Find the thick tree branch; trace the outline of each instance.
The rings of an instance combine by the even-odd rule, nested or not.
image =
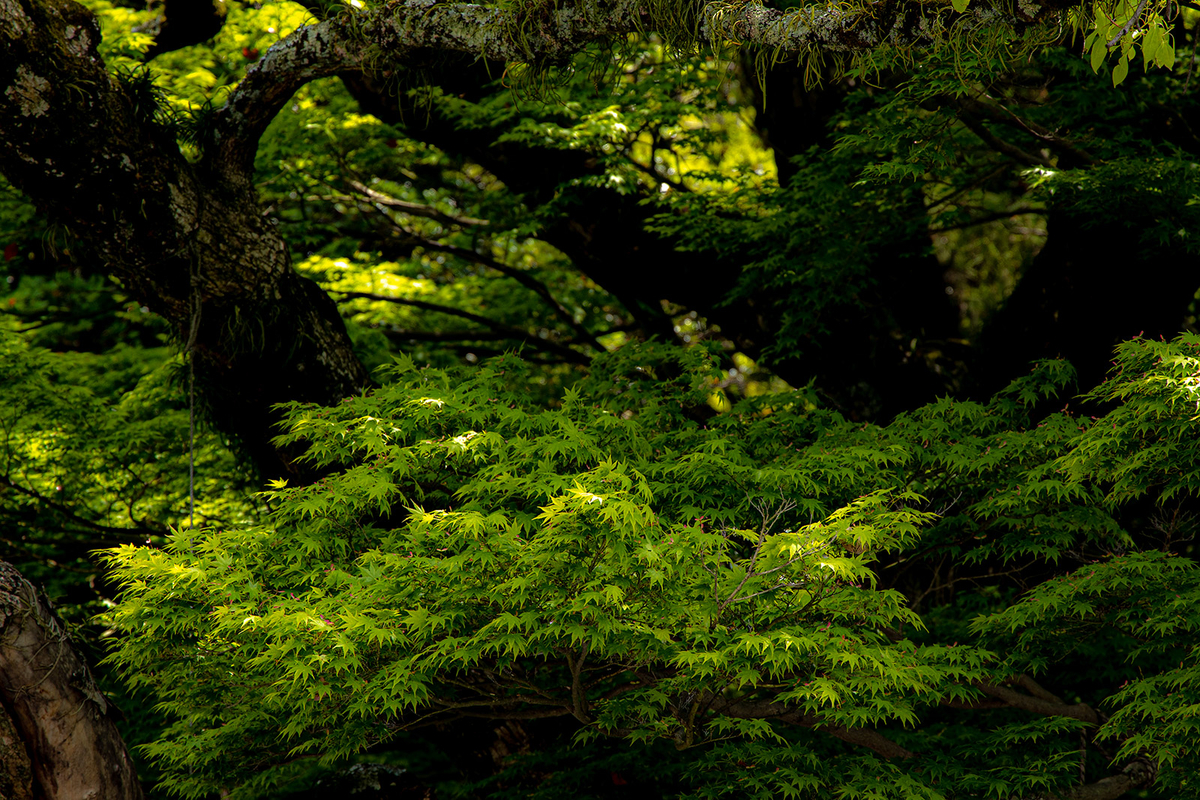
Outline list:
[[[737,4],[699,0],[681,0],[676,8],[666,10],[645,0],[597,0],[503,8],[464,3],[439,3],[434,0],[397,0],[370,11],[348,13],[299,29],[275,45],[252,67],[216,117],[206,162],[229,180],[247,180],[260,135],[289,98],[304,83],[341,72],[386,73],[421,51],[456,52],[498,62],[560,63],[597,41],[611,40],[658,27],[666,27],[676,36],[690,36],[696,44],[733,42],[772,51],[780,59],[817,51],[844,53],[873,50],[884,45],[920,46],[934,43],[952,27],[1022,27],[1076,4],[1064,0],[1010,7],[980,3],[964,14],[953,13],[948,4],[939,10],[911,0],[879,0],[857,10],[834,4],[781,11],[753,3]]]
[[[1143,759],[1136,759],[1125,767],[1119,775],[1105,778],[1093,783],[1074,787],[1065,793],[1066,800],[1115,800],[1131,791],[1150,786],[1157,777],[1157,769],[1151,761]]]
[[[107,800],[140,800],[143,793],[123,742],[114,724],[109,703],[96,686],[88,667],[73,648],[65,629],[46,601],[11,565],[0,561],[0,699],[26,749],[33,772],[34,795],[45,800],[72,800],[92,797]]]
[[[233,159],[211,157],[236,174],[248,174],[256,139],[293,89],[310,76],[337,71],[359,99],[372,95],[363,108],[391,122],[403,122],[411,135],[426,136],[448,151],[465,152],[515,190],[548,199],[546,190],[587,171],[585,153],[568,153],[489,139],[476,130],[468,137],[447,119],[406,124],[399,109],[409,101],[385,96],[388,79],[411,64],[454,63],[454,69],[437,68],[439,86],[449,83],[471,94],[460,74],[475,74],[472,59],[495,67],[512,60],[542,64],[563,60],[595,40],[618,39],[630,32],[664,28],[681,41],[688,39],[704,47],[710,41],[759,46],[783,58],[814,50],[846,53],[886,44],[915,47],[968,31],[1023,26],[1052,17],[1075,0],[1030,4],[974,4],[965,15],[956,15],[947,4],[933,6],[902,0],[880,0],[858,10],[827,5],[784,12],[749,3],[741,6],[682,0],[667,13],[661,4],[628,0],[585,0],[581,2],[520,4],[520,9],[432,3],[427,0],[396,0],[367,12],[333,18],[284,40],[277,47],[304,50],[265,57],[233,93],[230,106],[247,112],[218,116],[219,141],[231,143]],[[659,301],[665,298],[711,316],[742,351],[754,357],[771,343],[769,303],[722,306],[734,274],[711,254],[697,254],[683,267],[671,241],[642,232],[649,211],[637,205],[641,197],[619,197],[599,187],[574,186],[568,190],[581,213],[546,226],[540,237],[570,257],[578,269],[617,298],[648,334],[673,339],[671,319],[662,313]],[[775,372],[786,378],[834,375],[841,381],[848,358],[813,364],[810,359],[774,363]],[[706,271],[720,278],[709,281],[678,280],[678,270]],[[944,380],[929,374],[920,394],[944,388]],[[371,51],[367,62],[355,57],[355,49]],[[942,288],[931,264],[931,281]]]
[[[1024,689],[1030,694],[1041,699],[1058,704],[1064,704],[1063,700],[1043,687],[1031,677],[1025,674],[1021,674],[1014,678],[1012,682],[1016,685]]]
[[[28,753],[14,724],[4,707],[0,704],[0,794],[7,800],[34,800],[33,774]]]
[[[945,707],[975,710],[1005,708],[1015,708],[1041,715],[1070,717],[1095,725],[1101,725],[1105,719],[1090,706],[1084,703],[1068,704],[1027,675],[1022,674],[1010,679],[1011,683],[1025,690],[1028,694],[1003,686],[979,683],[974,685],[993,699],[972,702],[948,701],[942,703]],[[1145,759],[1138,758],[1128,763],[1119,775],[1104,778],[1096,782],[1073,787],[1063,795],[1068,800],[1114,800],[1133,790],[1149,786],[1157,778],[1157,770],[1153,763]]]
[[[208,140],[204,144],[203,166],[226,182],[246,188],[250,187],[253,161],[261,135],[280,110],[300,87],[309,82],[344,71],[360,71],[364,47],[347,18],[339,18],[300,28],[267,50],[259,61],[250,66],[245,77],[230,95],[226,104],[215,112]]]

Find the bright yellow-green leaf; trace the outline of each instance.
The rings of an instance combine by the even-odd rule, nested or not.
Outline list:
[[[1175,47],[1173,37],[1169,34],[1164,34],[1162,46],[1158,49],[1157,64],[1169,70],[1173,69],[1175,61]]]
[[[1116,87],[1126,78],[1128,72],[1129,64],[1128,59],[1123,56],[1114,69],[1112,76],[1113,86]]]
[[[1094,41],[1091,52],[1090,63],[1094,72],[1098,72],[1106,57],[1108,51],[1103,37],[1097,35]]]
[[[1162,31],[1157,25],[1151,25],[1146,32],[1142,39],[1142,50],[1144,58],[1144,66],[1146,70],[1149,70],[1152,64],[1158,64],[1159,51],[1163,44]]]

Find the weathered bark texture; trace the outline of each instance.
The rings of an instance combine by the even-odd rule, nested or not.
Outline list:
[[[46,599],[10,565],[0,561],[0,699],[18,740],[9,744],[6,727],[0,723],[0,752],[17,752],[12,764],[6,759],[0,774],[0,789],[9,789],[14,797],[32,796],[45,800],[138,800],[144,796],[125,746],[114,723],[112,709],[96,685],[87,666],[72,646],[69,636]],[[30,792],[24,794],[22,765],[31,770]],[[16,784],[10,788],[4,785],[6,779]]]
[[[521,11],[463,3],[438,3],[433,0],[402,0],[375,14],[361,14],[364,29],[387,53],[421,47],[460,52],[503,61],[556,61],[577,53],[592,42],[652,29],[697,42],[734,42],[773,50],[782,58],[814,52],[849,52],[872,50],[887,44],[900,46],[932,44],[949,36],[950,27],[1019,28],[1051,17],[1078,2],[1063,0],[1014,7],[1003,3],[979,4],[962,14],[907,0],[880,0],[857,7],[835,3],[780,10],[753,3],[739,4],[698,0],[669,5],[633,0],[596,0],[564,5],[553,3],[528,6]],[[340,27],[343,23],[331,21],[323,24]]]
[[[28,800],[33,797],[33,782],[31,765],[25,745],[5,708],[0,703],[0,797],[4,800]]]
[[[1091,783],[1072,788],[1067,794],[1067,800],[1115,800],[1132,791],[1148,787],[1154,783],[1158,772],[1156,766],[1148,760],[1138,759],[1129,764],[1120,774]]]

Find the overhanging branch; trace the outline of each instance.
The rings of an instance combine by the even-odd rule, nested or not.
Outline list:
[[[1027,675],[1021,674],[1010,679],[1009,683],[1021,688],[1024,692],[1005,686],[977,682],[975,686],[992,699],[972,702],[944,701],[943,706],[973,710],[1004,708],[1014,708],[1041,715],[1069,717],[1097,726],[1106,721],[1103,716],[1086,703],[1068,704]],[[1062,796],[1069,800],[1115,800],[1131,791],[1151,785],[1157,779],[1157,768],[1152,761],[1139,757],[1128,762],[1119,774],[1073,787]]]
[[[614,40],[663,25],[672,26],[672,37],[690,39],[693,45],[752,46],[772,52],[775,58],[796,58],[816,52],[849,54],[874,50],[883,46],[920,47],[948,38],[952,29],[960,31],[1021,27],[1053,17],[1077,0],[1054,0],[1038,4],[977,3],[963,13],[954,12],[949,2],[938,8],[912,0],[877,0],[855,8],[833,3],[780,11],[759,4],[682,0],[669,11],[648,0],[584,0],[570,4],[537,3],[519,8],[417,0],[395,0],[370,11],[350,12],[297,30],[270,48],[231,94],[227,105],[218,111],[207,151],[207,163],[230,178],[246,183],[260,135],[293,93],[306,82],[339,73],[365,72],[386,75],[418,52],[458,52],[493,61],[545,64],[562,63],[594,42]],[[690,29],[678,22],[696,20]]]
[[[491,223],[487,220],[461,215],[449,215],[430,206],[401,200],[369,187],[357,180],[348,180],[348,184],[371,202],[414,216],[424,217],[447,225],[464,226],[486,226]],[[357,198],[345,198],[355,202]]]

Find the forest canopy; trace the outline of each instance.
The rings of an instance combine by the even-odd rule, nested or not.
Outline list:
[[[1200,798],[1200,580],[1196,547],[1200,460],[1200,348],[1195,307],[1200,281],[1200,105],[1192,88],[1200,9],[1174,0],[1047,2],[436,2],[0,0],[0,248],[6,281],[0,344],[0,797],[309,797],[352,792],[374,797],[1149,798]]]

